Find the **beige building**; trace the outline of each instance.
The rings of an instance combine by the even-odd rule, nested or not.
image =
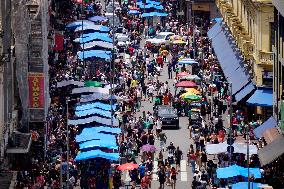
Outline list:
[[[274,59],[274,87],[273,85],[274,99],[273,103],[274,107],[273,110],[274,116],[279,123],[279,125],[283,133],[284,133],[284,95],[283,91],[284,79],[284,1],[280,0],[273,0],[273,4],[275,7],[274,13],[275,25],[274,29],[275,33],[275,40],[273,45]]]
[[[236,101],[249,106],[249,112],[259,115],[264,119],[272,115],[272,105],[273,97],[272,93],[273,77],[273,58],[272,45],[274,38],[273,32],[274,16],[274,8],[271,0],[215,0],[216,4],[222,16],[222,19],[214,25],[208,33],[209,37],[212,41],[212,45],[214,49],[228,82],[232,83],[232,89],[235,100]],[[260,99],[265,98],[266,100]]]
[[[272,86],[272,78],[271,76],[271,80],[267,80],[267,75],[272,76],[273,60],[272,44],[272,30],[274,19],[274,8],[271,1],[272,0],[216,0],[216,3],[224,19],[224,21],[230,29],[233,36],[237,43],[238,48],[240,49],[252,72],[254,82],[258,86]]]

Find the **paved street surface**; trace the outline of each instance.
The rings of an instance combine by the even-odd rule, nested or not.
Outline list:
[[[188,188],[191,184],[193,178],[193,174],[190,167],[187,164],[187,152],[190,145],[194,142],[189,138],[188,121],[188,117],[180,117],[179,122],[180,128],[177,130],[172,129],[168,130],[163,130],[167,137],[167,142],[165,146],[166,148],[172,141],[175,147],[179,146],[180,150],[182,150],[183,154],[183,160],[181,160],[181,166],[180,171],[177,176],[177,181],[176,188],[179,189]],[[159,81],[163,82],[168,81],[170,91],[173,95],[175,90],[174,83],[174,79],[168,79],[168,75],[167,71],[166,62],[159,78]],[[154,103],[144,99],[142,102],[142,106],[139,112],[137,112],[136,117],[142,116],[142,112],[144,111],[147,113],[148,111],[153,112],[153,107]],[[152,177],[153,178],[152,187],[154,189],[159,189],[159,183],[157,180],[158,178],[156,174],[158,167],[158,163],[156,160],[154,163],[154,169]],[[127,184],[131,180],[127,171],[124,174],[124,180]],[[155,146],[158,148],[155,157],[156,157],[159,151],[159,147],[160,145],[158,140],[156,140]],[[164,159],[168,158],[167,157],[167,151],[163,152]],[[129,58],[128,55],[125,55],[126,62]],[[141,48],[143,47],[144,39],[141,43]],[[172,188],[169,186],[165,186],[165,188]],[[168,56],[168,57],[169,60],[172,57]]]

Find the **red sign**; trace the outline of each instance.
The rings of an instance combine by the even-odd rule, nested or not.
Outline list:
[[[32,108],[44,108],[44,74],[42,73],[29,73],[29,79],[28,77],[29,85],[29,107]]]
[[[64,48],[64,39],[63,35],[59,34],[55,34],[54,41],[55,44],[54,49],[56,51],[62,51]]]

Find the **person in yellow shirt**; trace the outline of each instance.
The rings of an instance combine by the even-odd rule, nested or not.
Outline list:
[[[131,87],[134,88],[136,88],[138,84],[138,81],[136,79],[132,79],[131,83]]]
[[[163,61],[166,62],[168,53],[168,50],[164,49],[164,51],[163,49],[161,53],[163,57]]]

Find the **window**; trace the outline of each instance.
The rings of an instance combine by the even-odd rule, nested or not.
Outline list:
[[[270,32],[269,30],[270,34],[270,40],[269,49],[271,53],[272,51],[272,45],[275,45],[275,30],[274,23],[270,22],[269,25]]]

